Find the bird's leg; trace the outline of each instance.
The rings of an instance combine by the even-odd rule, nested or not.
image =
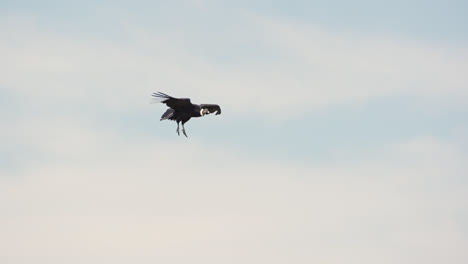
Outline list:
[[[177,130],[176,131],[179,136],[180,136],[179,129],[179,122],[177,122]]]
[[[182,131],[184,135],[188,138],[188,137],[185,130],[184,125],[184,123],[182,123]]]

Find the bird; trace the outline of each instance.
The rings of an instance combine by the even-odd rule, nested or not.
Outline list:
[[[153,97],[158,100],[158,102],[166,104],[169,107],[164,113],[161,117],[160,121],[167,120],[173,120],[177,122],[177,128],[176,132],[180,137],[179,127],[179,123],[182,123],[182,131],[184,135],[188,138],[185,130],[184,125],[187,122],[193,117],[200,117],[216,112],[216,116],[217,115],[221,114],[221,109],[219,105],[215,104],[192,104],[190,98],[175,98],[164,93],[160,92],[157,92],[152,94]]]

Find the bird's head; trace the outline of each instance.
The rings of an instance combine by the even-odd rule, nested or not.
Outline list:
[[[216,115],[219,115],[221,112],[221,110],[219,106],[218,105],[208,104],[203,104],[205,105],[201,105],[200,114],[202,116],[212,113],[216,112]]]

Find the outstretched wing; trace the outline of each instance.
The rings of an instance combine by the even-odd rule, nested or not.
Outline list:
[[[191,109],[193,106],[189,98],[175,98],[161,92],[156,92],[158,93],[153,93],[152,96],[163,100],[160,101],[165,104],[169,107],[177,111],[187,109]]]
[[[216,116],[217,115],[221,114],[221,110],[219,105],[215,104],[201,104],[200,106],[201,108],[208,109],[209,113],[212,113],[216,112]]]

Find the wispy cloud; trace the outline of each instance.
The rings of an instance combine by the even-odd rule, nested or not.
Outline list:
[[[291,258],[300,263],[315,261],[362,263],[373,263],[382,258],[403,263],[441,261],[449,259],[454,263],[462,263],[467,256],[463,252],[468,243],[462,227],[468,198],[464,189],[467,156],[454,146],[429,138],[417,140],[383,148],[373,159],[336,164],[307,165],[286,161],[251,160],[240,153],[231,153],[194,142],[176,144],[158,141],[143,144],[137,140],[112,136],[113,131],[104,131],[99,134],[83,127],[71,129],[77,135],[90,135],[71,137],[69,130],[62,141],[57,143],[39,135],[34,144],[45,154],[56,153],[47,162],[28,164],[15,178],[3,179],[0,191],[2,214],[0,227],[2,234],[0,255],[7,256],[38,257],[39,263],[49,261],[48,257],[80,256],[90,260],[97,257],[114,258],[138,256],[147,261],[165,260],[169,256],[173,256],[173,263],[202,262],[214,263],[226,258],[238,259],[242,257],[279,263],[286,258]],[[45,125],[52,131],[63,131],[62,123]],[[426,252],[438,252],[435,256]]]
[[[207,13],[222,18],[219,25],[208,19],[200,24],[213,25],[210,30],[198,25],[187,25],[190,19],[163,24],[143,22],[117,8],[97,8],[91,21],[113,32],[108,34],[58,26],[47,23],[30,14],[12,13],[0,20],[0,93],[2,97],[0,135],[3,139],[0,157],[17,165],[0,169],[0,262],[13,263],[126,263],[131,262],[198,263],[377,263],[466,263],[468,256],[466,174],[468,161],[463,113],[453,117],[442,115],[437,119],[447,130],[430,131],[438,125],[421,126],[424,133],[408,133],[405,124],[421,121],[420,112],[402,122],[393,122],[406,113],[396,105],[373,107],[331,121],[329,110],[348,105],[360,105],[390,97],[409,97],[426,109],[447,109],[449,105],[464,109],[467,96],[468,50],[462,46],[429,43],[424,41],[327,28],[322,25],[263,15],[240,9],[232,9],[230,15],[211,8],[210,1],[188,1],[200,19]],[[213,135],[209,143],[200,139],[164,140],[162,135],[136,123],[149,123],[150,110],[149,95],[156,90],[183,97],[191,97],[194,102],[220,104],[229,121],[222,136]],[[314,160],[311,154],[319,145],[335,154],[336,158]],[[373,126],[388,126],[389,134],[405,134],[390,140],[370,138],[386,129],[368,129]],[[373,123],[356,122],[362,114],[374,111]],[[288,134],[267,129],[297,123]],[[298,132],[303,126],[298,123],[317,124],[324,128]],[[253,154],[254,142],[261,141],[262,152]],[[346,142],[352,133],[360,135],[354,145]],[[264,131],[249,132],[255,120]],[[362,146],[373,145],[370,155]],[[117,23],[102,24],[108,17]],[[424,117],[424,124],[433,122],[431,117]],[[205,126],[206,134],[216,134]]]
[[[439,46],[402,39],[391,39],[381,36],[354,35],[349,32],[330,32],[323,28],[241,13],[243,20],[229,31],[230,38],[221,40],[220,44],[235,39],[243,39],[243,44],[235,50],[225,50],[240,57],[235,63],[223,62],[209,54],[205,56],[196,55],[196,48],[209,43],[214,36],[195,41],[175,32],[164,31],[156,32],[142,26],[126,26],[122,32],[131,40],[127,42],[54,33],[27,23],[23,26],[13,18],[3,23],[2,53],[4,58],[1,68],[5,73],[0,81],[3,86],[25,95],[60,100],[73,94],[73,100],[104,102],[118,107],[125,106],[137,107],[141,102],[141,98],[154,90],[174,91],[177,96],[196,95],[207,100],[218,100],[232,111],[242,112],[276,113],[294,111],[304,112],[318,108],[366,101],[385,96],[415,96],[422,100],[443,99],[459,105],[465,101],[467,94],[468,51],[464,47]],[[250,50],[268,53],[270,60],[262,61],[255,58],[255,54],[250,58],[242,54]],[[196,32],[206,37],[208,32]]]

